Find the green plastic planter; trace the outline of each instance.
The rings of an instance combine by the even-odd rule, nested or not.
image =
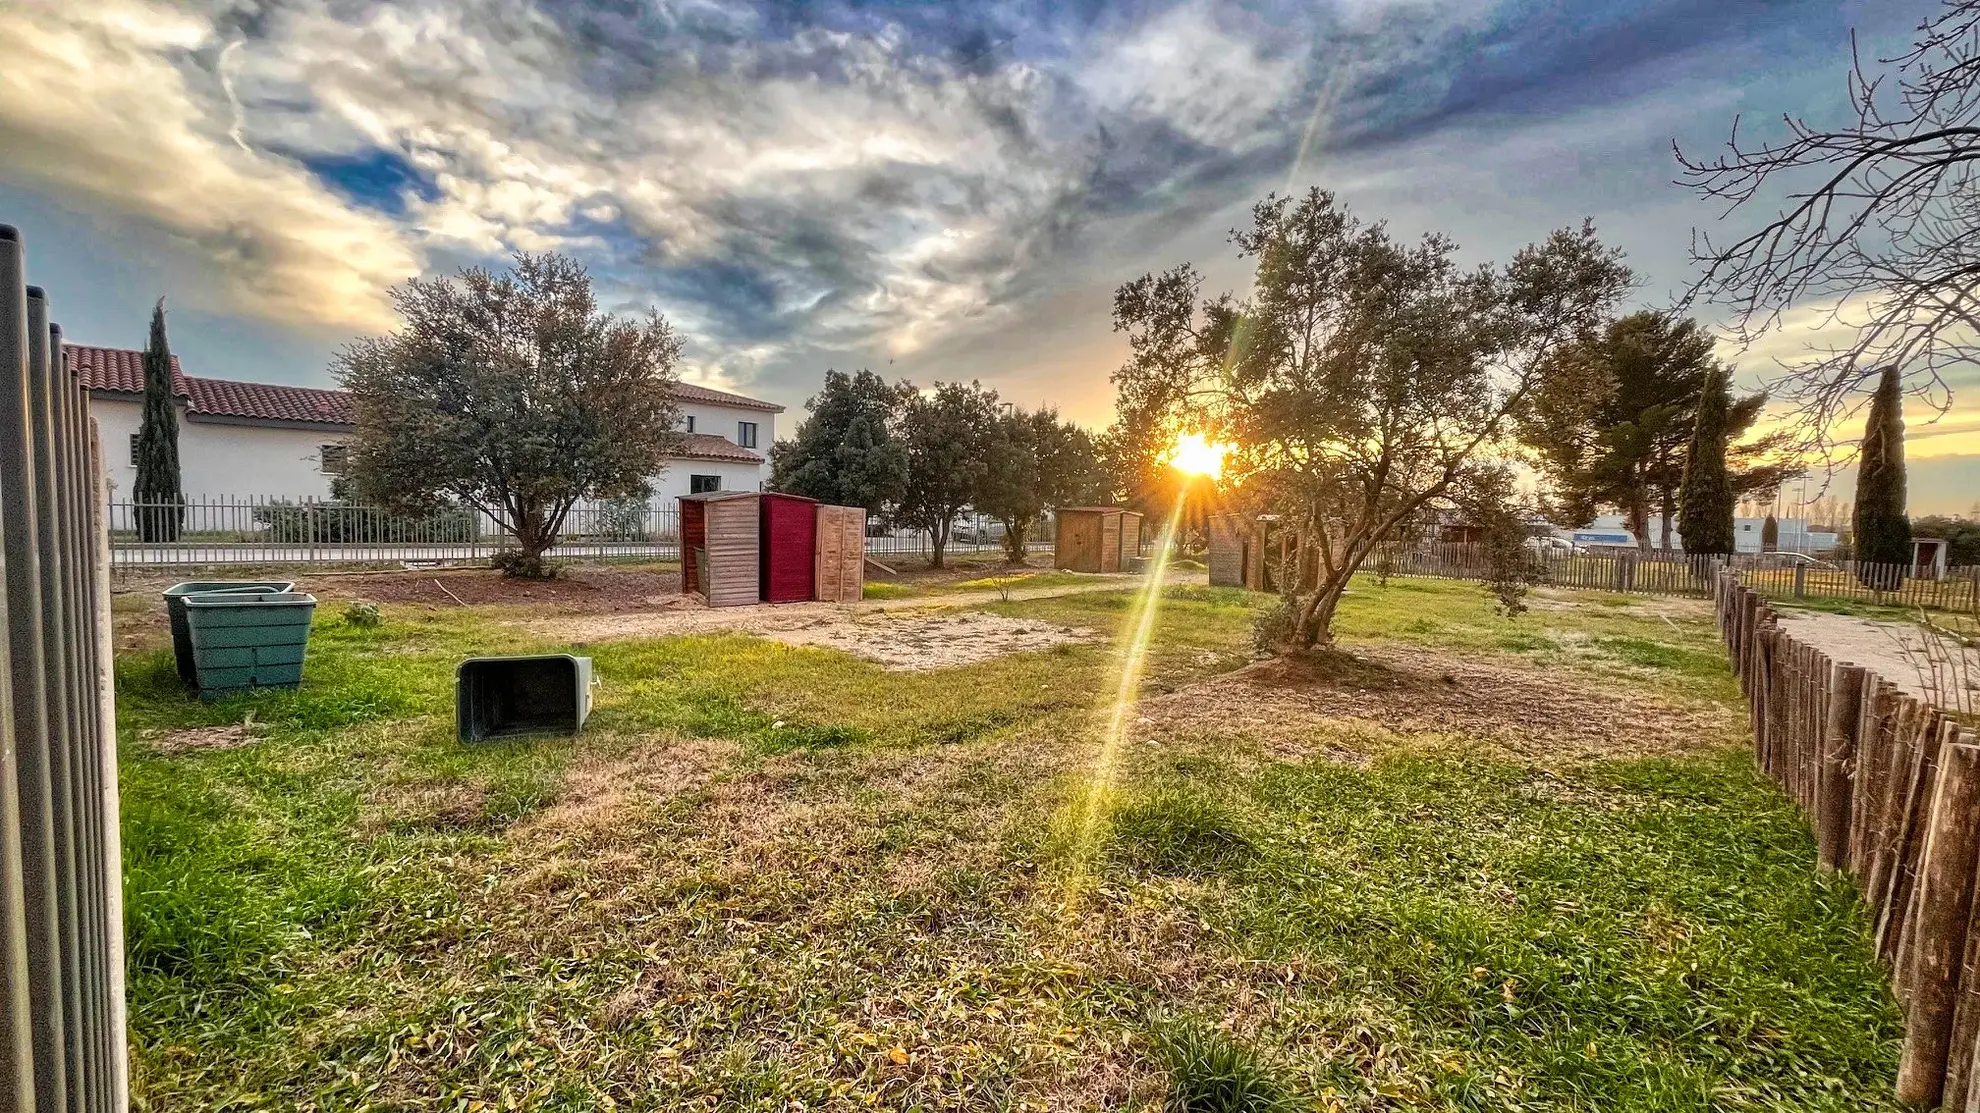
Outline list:
[[[216,699],[259,688],[294,688],[299,686],[316,599],[307,593],[230,591],[186,595],[184,603],[198,689],[201,699]]]
[[[178,674],[183,684],[189,689],[197,687],[193,650],[187,623],[184,600],[191,595],[216,591],[231,591],[288,592],[294,589],[294,583],[286,581],[190,581],[173,585],[162,593],[167,607]]]

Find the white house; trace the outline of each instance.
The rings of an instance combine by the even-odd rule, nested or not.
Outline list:
[[[182,487],[189,500],[324,498],[330,494],[330,482],[342,469],[344,445],[354,431],[352,397],[345,391],[186,376],[173,358],[174,394],[178,419]],[[778,404],[682,383],[675,390],[687,436],[681,452],[670,458],[655,482],[655,503],[666,507],[677,495],[709,490],[759,490],[770,478],[766,453],[774,437]],[[141,419],[143,382],[142,352],[67,343],[68,364],[91,396],[91,412],[100,424],[113,500],[127,500],[135,483],[135,445]]]

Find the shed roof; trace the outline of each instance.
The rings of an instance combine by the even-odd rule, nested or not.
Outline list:
[[[1055,508],[1057,513],[1126,513],[1126,508],[1115,506],[1071,506]]]

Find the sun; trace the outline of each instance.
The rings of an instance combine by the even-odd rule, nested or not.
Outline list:
[[[1186,433],[1178,435],[1166,456],[1166,462],[1172,467],[1186,474],[1204,476],[1214,479],[1221,477],[1225,457],[1229,450],[1229,445],[1208,441],[1200,433]]]

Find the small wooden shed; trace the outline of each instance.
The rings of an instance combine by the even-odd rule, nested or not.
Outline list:
[[[714,492],[679,496],[683,594],[701,594],[710,606],[737,606],[758,603],[761,590],[761,544],[760,495],[755,492]]]
[[[807,601],[813,598],[817,531],[817,499],[777,492],[763,492],[756,496],[759,504],[761,551],[759,570],[761,599],[769,604]]]
[[[1063,507],[1056,510],[1055,568],[1085,572],[1119,572],[1122,568],[1124,520],[1128,512],[1119,507],[1091,506],[1087,507]],[[1139,515],[1135,515],[1137,542]]]
[[[1143,514],[1130,510],[1123,510],[1121,517],[1121,556],[1123,569],[1129,568],[1129,562],[1140,556]]]
[[[827,505],[816,507],[816,525],[814,595],[819,601],[838,602],[855,602],[863,597],[866,515],[864,508]]]
[[[1231,513],[1211,516],[1209,534],[1209,579],[1212,586],[1237,586],[1259,591],[1277,591],[1278,564],[1289,555],[1289,535],[1276,530],[1277,516],[1263,515],[1253,523]]]

